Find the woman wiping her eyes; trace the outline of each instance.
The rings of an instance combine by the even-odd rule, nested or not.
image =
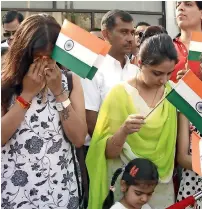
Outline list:
[[[44,208],[44,209],[57,208],[63,209],[70,208],[79,209],[81,205],[81,183],[80,172],[77,159],[74,155],[76,147],[82,146],[87,132],[85,117],[84,101],[82,89],[79,78],[72,73],[72,90],[70,95],[69,88],[70,80],[68,81],[65,72],[61,70],[54,60],[51,59],[51,54],[61,28],[60,26],[52,16],[45,14],[38,14],[31,16],[24,20],[16,32],[12,44],[5,57],[4,67],[2,71],[2,77],[1,88],[2,97],[1,140],[2,145],[1,194],[2,199],[1,204],[2,209],[13,208],[11,209]]]

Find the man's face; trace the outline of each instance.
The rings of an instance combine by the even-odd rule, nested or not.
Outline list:
[[[13,21],[9,23],[5,23],[3,26],[4,30],[4,33],[3,34],[6,39],[7,37],[8,43],[10,45],[14,37],[14,33],[15,33],[20,24],[18,20],[17,19],[13,20]]]
[[[120,19],[120,17],[116,17],[116,24],[114,28],[108,32],[107,38],[113,48],[122,54],[127,54],[131,53],[133,44],[134,36],[134,26],[133,21],[131,22],[125,22]]]
[[[145,25],[141,25],[143,26],[138,26],[135,31],[135,43],[138,48],[140,45],[140,38],[139,34],[141,33],[145,33],[143,32],[149,27]]]

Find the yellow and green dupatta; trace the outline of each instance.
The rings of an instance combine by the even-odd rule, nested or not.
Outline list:
[[[109,160],[105,158],[105,151],[107,139],[111,137],[121,126],[129,115],[138,113],[135,106],[132,98],[126,91],[123,84],[119,84],[112,89],[107,96],[101,108],[86,160],[90,180],[89,203],[88,209],[101,209],[103,202],[107,195],[109,190],[109,174],[111,166],[114,166],[113,170],[121,164],[116,162],[121,160],[121,156],[119,159]],[[146,123],[137,134],[135,133],[128,136],[121,155],[125,155],[125,158],[128,158],[128,162],[133,156],[141,157],[149,159],[157,165],[161,182],[168,182],[172,176],[174,165],[175,148],[177,131],[177,115],[176,108],[173,106],[165,99],[151,115],[146,119]],[[172,89],[168,84],[166,87],[167,94]]]

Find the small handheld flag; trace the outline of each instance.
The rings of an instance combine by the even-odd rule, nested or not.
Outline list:
[[[110,44],[100,39],[93,35],[76,25],[72,23],[65,19],[63,24],[54,48],[52,54],[52,58],[62,65],[69,69],[81,77],[84,78],[92,79],[97,71],[97,70],[102,63],[104,58],[108,52],[110,48]]]
[[[202,32],[192,32],[191,40],[189,48],[188,63],[190,69],[199,77],[200,71],[200,59],[202,55]]]
[[[187,117],[198,130],[202,133],[202,82],[190,69],[185,75],[178,83],[172,91],[168,94],[166,98],[170,102],[181,112]]]

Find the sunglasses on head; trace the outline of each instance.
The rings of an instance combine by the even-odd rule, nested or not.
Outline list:
[[[16,31],[7,31],[9,32],[4,32],[3,35],[5,38],[8,38],[15,34]]]

